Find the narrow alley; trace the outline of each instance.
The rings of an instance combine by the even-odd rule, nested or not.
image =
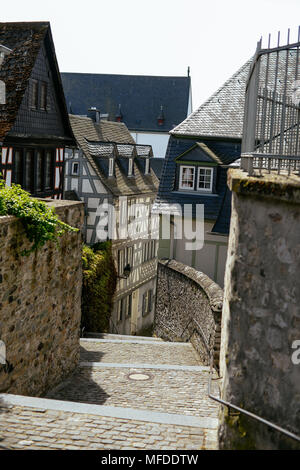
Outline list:
[[[201,365],[193,348],[190,343],[169,343],[156,338],[104,335],[100,338],[85,338],[81,340],[81,361],[75,372],[58,386],[49,392],[45,398],[36,398],[12,395],[0,395],[2,401],[0,430],[1,448],[22,449],[133,449],[157,449],[170,450],[187,449],[194,450],[217,449],[218,405],[207,397],[209,368]],[[213,381],[213,393],[218,394],[217,382]]]

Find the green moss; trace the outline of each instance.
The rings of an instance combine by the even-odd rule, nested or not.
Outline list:
[[[27,255],[41,247],[49,240],[56,241],[64,232],[76,232],[78,229],[71,227],[60,220],[55,213],[55,209],[50,207],[44,202],[32,197],[18,185],[7,186],[0,176],[0,216],[11,215],[17,217],[21,220],[27,236],[32,245],[29,249],[21,252],[22,255]]]
[[[84,246],[82,259],[83,263],[83,282],[82,305],[82,326],[86,331],[93,332],[108,332],[109,328],[109,321],[113,304],[113,295],[115,290],[117,277],[111,250],[111,242],[106,242],[97,244],[92,247]]]

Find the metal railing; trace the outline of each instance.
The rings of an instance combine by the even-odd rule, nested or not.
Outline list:
[[[220,380],[222,377],[213,378],[213,373],[218,374],[217,370],[214,367],[214,353],[213,348],[210,347],[207,339],[199,323],[192,317],[187,323],[182,332],[178,336],[177,332],[160,320],[159,323],[165,328],[173,332],[177,337],[182,338],[184,334],[191,322],[195,322],[201,337],[209,355],[210,359],[210,367],[208,385],[208,397],[224,406],[225,406],[249,417],[263,424],[268,426],[277,431],[296,441],[300,442],[300,437],[293,433],[272,422],[236,405],[230,402],[224,400],[216,396],[211,393],[211,384],[213,380]],[[195,330],[195,327],[192,332],[186,341],[189,341]]]
[[[209,398],[221,404],[222,405],[234,410],[251,418],[263,424],[268,426],[277,431],[298,442],[300,442],[300,437],[293,433],[278,425],[255,414],[232,403],[224,400],[216,396],[211,393],[211,386],[212,380],[220,380],[222,377],[213,378],[213,365],[214,359],[211,353],[210,362],[210,368],[208,384],[208,394]]]
[[[265,173],[269,174],[273,172],[287,176],[289,176],[294,173],[300,177],[300,158],[296,156],[282,156],[271,154],[267,154],[251,153],[249,154],[243,154],[241,158],[241,168],[246,171],[247,171],[249,176],[258,174],[261,176]]]
[[[257,168],[272,171],[278,171],[287,170],[289,175],[292,171],[299,171],[299,166],[295,164],[296,170],[293,169],[293,162],[297,162],[300,158],[300,73],[300,27],[298,28],[298,41],[290,44],[290,31],[288,29],[287,44],[280,46],[280,32],[278,34],[276,47],[271,47],[271,35],[269,35],[268,48],[262,48],[262,39],[258,42],[256,52],[254,56],[246,86],[246,90],[241,162],[242,169],[252,171]],[[265,159],[262,164],[258,162],[260,158]],[[252,154],[253,158],[252,164],[249,158]]]

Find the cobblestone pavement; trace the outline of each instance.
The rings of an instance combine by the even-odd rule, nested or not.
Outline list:
[[[148,343],[110,341],[106,339],[95,341],[81,340],[81,359],[86,365],[81,364],[69,378],[47,394],[47,399],[33,399],[34,404],[28,405],[24,397],[19,397],[5,408],[0,409],[0,448],[25,449],[151,449],[172,450],[190,449],[196,450],[217,448],[217,429],[218,405],[207,397],[208,369],[202,367],[191,345],[158,342]],[[135,378],[141,378],[142,373],[147,380],[133,380],[128,376],[138,374]],[[218,395],[217,382],[213,382],[213,393]],[[18,400],[22,401],[21,407]]]
[[[168,343],[164,343],[142,344],[94,342],[81,341],[81,361],[113,363],[136,363],[166,364],[189,365],[195,366],[200,364],[193,347],[189,344],[177,345],[168,346]]]
[[[215,431],[183,426],[177,426],[122,419],[102,417],[85,414],[70,413],[48,410],[37,410],[30,408],[14,406],[1,414],[0,427],[0,447],[11,449],[77,449],[97,450],[106,449],[131,449],[135,450],[156,449],[170,450],[175,449],[213,449],[215,445]]]
[[[104,369],[81,367],[78,371],[62,384],[60,388],[49,393],[46,397],[61,400],[76,401],[111,406],[126,407],[171,413],[206,417],[216,417],[218,406],[215,402],[207,399],[208,377],[208,372],[196,372],[172,370],[132,369],[105,368]],[[149,375],[150,379],[143,381],[130,380],[130,375],[137,372]]]

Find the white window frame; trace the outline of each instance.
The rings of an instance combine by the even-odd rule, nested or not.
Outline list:
[[[78,161],[76,162],[72,162],[71,175],[74,176],[79,176],[79,163]],[[74,168],[77,164],[77,171],[74,170]]]
[[[198,169],[197,180],[197,191],[201,191],[210,192],[210,193],[212,192],[213,180],[213,173],[214,171],[212,167],[204,167],[206,166],[200,167],[199,165]],[[211,174],[210,177],[210,187],[208,188],[201,188],[199,187],[200,175],[200,170],[205,170],[205,171],[209,170]]]
[[[114,160],[113,158],[109,158],[109,177],[115,176],[114,175]]]
[[[195,180],[196,168],[195,166],[187,165],[180,165],[179,185],[179,189],[187,191],[193,191],[195,188]],[[192,169],[193,169],[193,186],[192,188],[188,188],[184,186],[182,186],[182,182],[183,170],[187,168]]]

